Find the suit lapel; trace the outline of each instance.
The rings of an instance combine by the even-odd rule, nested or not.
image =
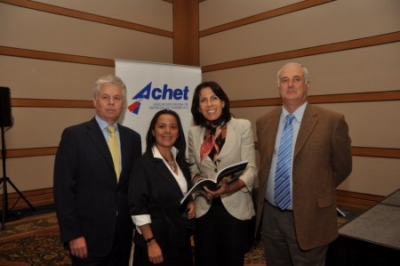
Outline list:
[[[122,170],[124,169],[128,162],[127,163],[128,153],[129,149],[133,149],[132,148],[133,143],[131,143],[129,137],[127,133],[128,133],[126,129],[119,125],[118,124],[118,128],[120,136],[120,142],[121,158]],[[122,177],[122,173],[121,171],[121,175]],[[129,162],[132,163],[134,162]]]
[[[233,126],[231,122],[228,122],[227,126],[227,130],[225,142],[218,156],[218,157],[222,157],[221,158],[229,154],[233,148],[235,144],[239,143],[239,141],[237,139],[237,134],[235,134]]]
[[[128,134],[127,130],[118,124],[118,128],[120,139],[120,143],[121,161],[121,165],[122,167],[120,175],[118,184],[121,184],[122,179],[128,178],[130,176],[125,177],[124,173],[124,169],[126,169],[126,165],[129,163],[128,161],[127,163],[128,157],[128,153],[129,149],[132,149],[133,142],[131,144]],[[130,162],[130,163],[134,163],[132,162]]]
[[[107,143],[101,130],[95,118],[93,118],[89,123],[87,129],[87,133],[89,138],[98,149],[100,153],[104,156],[108,164],[114,169],[112,157],[108,147]]]
[[[157,161],[156,168],[156,170],[161,178],[165,179],[179,194],[183,196],[183,194],[181,190],[177,181],[166,165],[164,163],[162,159],[158,158],[154,158],[152,159]]]
[[[262,147],[258,147],[259,151],[265,152],[267,156],[263,156],[267,161],[263,162],[265,163],[271,159],[272,158],[275,147],[275,143],[279,121],[281,113],[282,108],[277,108],[268,116],[262,121],[259,122],[263,124],[260,127],[261,131],[257,133],[260,135],[258,137],[264,141],[259,141],[259,145],[263,144],[263,146]]]
[[[296,156],[300,151],[310,136],[318,121],[318,114],[313,110],[315,110],[312,106],[308,104],[304,112],[304,113],[301,124],[298,134],[295,147],[294,156]]]
[[[276,137],[279,124],[279,122],[282,110],[281,111],[281,107],[277,112],[274,113],[274,115],[270,116],[269,121],[268,119],[265,123],[269,126],[266,126],[267,130],[266,134],[267,144],[266,150],[267,150],[268,157],[271,158],[273,154],[275,147]]]
[[[229,155],[235,144],[239,143],[239,140],[237,140],[237,135],[234,131],[235,129],[231,121],[227,123],[227,130],[225,142],[221,149],[217,159],[219,158],[219,159]],[[195,149],[199,152],[201,145],[203,142],[206,129],[204,127],[200,127],[198,139],[198,147]],[[215,167],[215,163],[211,160],[209,156],[206,156],[203,162],[209,164],[207,163],[212,164],[212,167]]]

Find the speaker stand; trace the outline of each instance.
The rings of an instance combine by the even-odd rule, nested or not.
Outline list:
[[[2,149],[2,158],[3,176],[0,180],[0,186],[2,183],[3,187],[3,191],[2,212],[2,223],[1,230],[5,230],[5,221],[10,218],[11,214],[9,209],[8,206],[8,201],[7,184],[10,184],[13,188],[19,195],[28,205],[31,209],[33,211],[35,211],[35,209],[31,204],[24,196],[20,191],[12,182],[8,176],[7,178],[6,169],[6,150],[5,145],[4,128],[5,127],[1,126],[1,131],[2,139],[1,137]]]

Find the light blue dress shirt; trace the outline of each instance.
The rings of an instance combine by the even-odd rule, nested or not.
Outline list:
[[[274,195],[275,175],[277,160],[281,137],[284,125],[285,119],[289,112],[282,106],[282,111],[277,132],[274,150],[268,180],[267,179],[266,197],[265,195],[267,201],[274,206],[276,206],[274,199]],[[306,102],[296,110],[293,114],[295,118],[292,123],[293,125],[293,136],[292,157],[292,164],[293,162],[293,156],[297,137],[301,123],[302,118],[307,104]],[[293,170],[290,174],[291,176],[291,180],[290,184],[291,188],[291,196],[293,192],[292,190],[293,176],[292,177]],[[287,210],[292,210],[293,206],[292,207],[293,199],[290,204]]]

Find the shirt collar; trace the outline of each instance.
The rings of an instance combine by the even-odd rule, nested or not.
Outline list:
[[[159,158],[164,160],[164,159],[156,146],[157,145],[153,145],[152,150],[154,159],[155,158]],[[175,147],[172,147],[171,150],[172,153],[174,158],[176,158],[176,155],[178,151]]]
[[[95,118],[101,129],[104,130],[110,125],[98,116],[96,114]],[[111,126],[114,126],[116,129],[117,132],[118,130],[117,122],[116,122]]]
[[[305,102],[298,108],[293,113],[294,116],[297,121],[301,122],[305,110],[307,105],[307,102]],[[282,112],[281,117],[283,121],[289,113],[282,105]]]

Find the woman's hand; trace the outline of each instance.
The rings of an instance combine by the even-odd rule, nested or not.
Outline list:
[[[159,264],[163,262],[164,261],[162,251],[156,240],[155,239],[146,244],[148,248],[148,253],[149,261],[154,264]]]
[[[193,201],[194,200],[192,200],[188,202],[187,205],[187,211],[188,219],[192,219],[195,218],[195,205]]]
[[[141,232],[145,241],[147,245],[148,257],[150,262],[154,264],[158,264],[163,262],[164,260],[161,248],[160,247],[151,228],[150,224],[145,224],[140,226],[139,227],[140,231],[138,232]]]
[[[204,187],[205,191],[206,191],[207,199],[210,200],[214,198],[219,197],[224,194],[231,194],[236,192],[245,186],[245,183],[241,180],[239,179],[234,182],[230,184],[228,184],[229,179],[232,177],[228,176],[223,178],[221,182],[221,186],[216,190],[215,191],[211,190],[206,187]]]
[[[206,190],[207,199],[210,200],[215,199],[213,198],[219,197],[223,194],[226,193],[227,189],[227,184],[225,178],[220,182],[221,186],[216,190],[215,191],[208,189],[205,185],[204,188],[205,192]]]

